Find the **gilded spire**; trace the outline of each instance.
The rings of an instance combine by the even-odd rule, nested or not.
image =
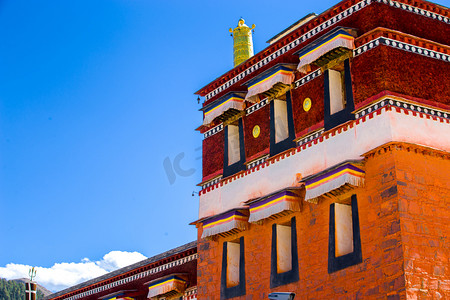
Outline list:
[[[250,29],[246,24],[243,18],[239,19],[237,27],[233,29],[231,27],[229,30],[232,34],[234,42],[234,66],[236,66],[253,56],[253,50],[252,31],[255,27],[254,23]]]

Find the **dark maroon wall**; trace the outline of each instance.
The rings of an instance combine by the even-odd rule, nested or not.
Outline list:
[[[244,117],[244,132],[246,155],[247,160],[251,158],[256,154],[269,148],[270,140],[270,106],[269,104],[256,111],[251,114]],[[260,135],[256,138],[253,137],[253,127],[257,124],[260,128]]]
[[[203,140],[203,150],[202,154],[203,170],[202,168],[203,174],[203,179],[207,178],[209,174],[210,175],[219,171],[223,169],[223,163],[224,141],[224,132],[223,130]]]

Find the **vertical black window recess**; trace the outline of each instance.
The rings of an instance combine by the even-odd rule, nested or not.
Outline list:
[[[292,110],[290,91],[285,94],[271,101],[270,106],[270,155],[272,156],[282,152],[295,146],[295,134]]]
[[[296,221],[294,216],[288,223],[282,224],[273,224],[272,229],[271,265],[270,288],[274,288],[279,286],[298,281],[299,279],[298,259],[297,246]]]
[[[246,294],[245,278],[244,239],[242,236],[241,238],[233,241],[223,243],[222,269],[221,274],[221,299],[227,299],[244,295]]]
[[[324,87],[324,125],[326,131],[341,124],[353,119],[354,117],[352,113],[354,109],[354,105],[350,67],[349,59],[346,59],[344,62],[329,69],[325,70],[324,77],[325,82]]]
[[[329,237],[328,264],[328,272],[332,273],[362,262],[362,256],[358,211],[356,195],[351,195],[351,204],[334,203],[330,205]]]
[[[223,177],[227,177],[245,169],[245,154],[244,141],[243,126],[242,117],[240,119],[232,123],[225,126],[224,129],[225,141],[224,154],[223,173]]]

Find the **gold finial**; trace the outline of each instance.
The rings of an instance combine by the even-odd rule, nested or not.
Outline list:
[[[230,27],[229,31],[233,37],[234,45],[234,66],[238,65],[249,58],[253,56],[253,50],[252,31],[255,27],[254,23],[251,28],[246,25],[244,19],[240,18],[237,27],[233,29]]]

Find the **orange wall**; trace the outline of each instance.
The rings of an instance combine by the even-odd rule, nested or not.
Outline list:
[[[407,294],[420,294],[417,289],[419,285],[427,289],[427,298],[437,293],[450,297],[449,246],[449,176],[450,162],[446,160],[396,149],[384,151],[368,157],[366,164],[366,186],[357,191],[363,262],[359,264],[331,274],[327,272],[328,253],[329,205],[335,201],[323,198],[318,204],[303,203],[302,211],[277,219],[277,222],[284,222],[296,215],[299,265],[299,281],[270,290],[271,225],[276,221],[266,221],[261,225],[251,225],[249,230],[227,238],[219,238],[215,241],[199,240],[198,285],[199,299],[220,299],[220,279],[223,242],[244,236],[245,249],[246,295],[232,299],[267,299],[268,293],[276,291],[293,291],[297,293],[296,299],[354,299],[358,298],[405,299]],[[199,237],[202,231],[199,227]]]
[[[449,154],[438,156],[427,154],[417,153],[405,150],[395,150],[396,173],[398,186],[399,207],[405,269],[407,294],[410,299],[450,299],[450,171],[450,165]],[[437,152],[429,152],[433,154]]]

